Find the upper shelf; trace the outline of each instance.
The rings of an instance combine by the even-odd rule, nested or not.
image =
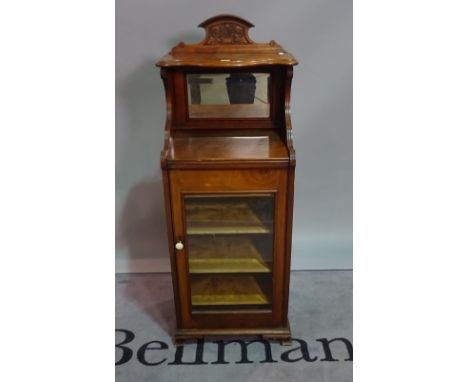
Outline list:
[[[274,41],[267,43],[256,43],[251,40],[247,32],[254,25],[239,17],[231,15],[218,15],[203,22],[199,26],[205,29],[205,39],[197,44],[186,44],[182,42],[172,49],[170,53],[163,57],[156,65],[161,67],[184,66],[209,67],[240,67],[266,65],[297,65],[297,60]]]

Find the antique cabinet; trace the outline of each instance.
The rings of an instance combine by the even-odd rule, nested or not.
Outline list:
[[[218,15],[199,24],[205,29],[205,39],[197,44],[180,43],[158,62],[165,89],[167,108],[164,145],[161,159],[176,315],[175,343],[180,343],[187,339],[208,336],[255,335],[287,342],[291,337],[288,319],[288,305],[295,160],[290,121],[290,91],[295,59],[275,42],[254,43],[247,33],[253,25],[247,21],[232,15]]]

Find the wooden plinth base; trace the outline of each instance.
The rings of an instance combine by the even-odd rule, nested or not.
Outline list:
[[[177,329],[174,335],[173,341],[175,346],[182,345],[187,341],[194,340],[201,338],[209,339],[214,338],[227,338],[232,339],[238,337],[259,337],[268,341],[279,341],[283,345],[290,345],[292,344],[290,327],[288,322],[288,326],[284,328],[273,328],[231,329],[233,328],[225,329]]]

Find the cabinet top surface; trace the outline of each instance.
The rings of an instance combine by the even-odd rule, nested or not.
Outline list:
[[[172,138],[170,161],[206,162],[215,161],[242,160],[288,160],[288,151],[285,145],[276,131],[263,129],[255,129],[248,132],[229,133],[215,132],[206,132],[196,135],[183,133],[175,134]]]
[[[205,28],[205,39],[197,44],[185,44],[181,42],[155,65],[162,67],[186,66],[207,67],[213,68],[218,67],[242,67],[264,65],[297,65],[297,60],[274,41],[267,43],[256,43],[251,40],[247,30],[254,26],[249,22],[236,16],[228,15],[219,15],[205,21],[198,26]]]

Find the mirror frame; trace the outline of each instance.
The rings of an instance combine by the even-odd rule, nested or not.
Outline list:
[[[275,66],[247,66],[249,67],[209,68],[187,67],[182,67],[175,69],[169,85],[175,98],[172,103],[173,125],[174,129],[178,130],[189,129],[201,129],[230,128],[234,129],[251,128],[274,128],[279,126],[284,118],[284,85],[285,67]],[[268,117],[246,118],[190,118],[189,113],[188,105],[189,99],[187,81],[187,74],[201,74],[234,73],[236,72],[267,73],[270,75],[270,111]]]

